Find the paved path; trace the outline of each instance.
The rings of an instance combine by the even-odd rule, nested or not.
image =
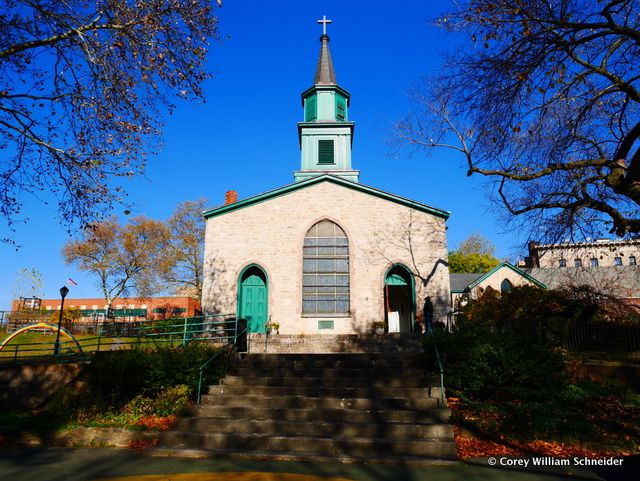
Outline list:
[[[0,449],[0,479],[16,481],[84,481],[110,480],[115,481],[294,481],[467,481],[483,480],[500,481],[564,480],[568,479],[622,481],[640,479],[634,468],[640,466],[639,459],[623,460],[624,470],[617,468],[565,468],[559,469],[490,467],[485,459],[479,459],[472,462],[441,466],[416,467],[378,465],[361,465],[285,462],[236,461],[226,460],[151,457],[136,451],[123,449],[91,448],[70,449],[64,448]]]

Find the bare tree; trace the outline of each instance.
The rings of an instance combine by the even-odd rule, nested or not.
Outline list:
[[[51,193],[56,197],[60,217],[67,226],[75,222],[85,225],[102,218],[115,204],[124,202],[124,192],[113,180],[135,176],[143,171],[147,155],[155,149],[160,139],[163,112],[172,110],[175,98],[198,99],[203,97],[202,82],[208,77],[205,67],[209,39],[215,38],[217,29],[213,0],[99,0],[92,2],[81,0],[6,0],[0,3],[0,153],[3,158],[0,168],[0,214],[10,227],[19,218],[25,193],[40,198]]]
[[[114,217],[85,230],[85,234],[82,240],[68,242],[63,248],[63,256],[66,263],[75,266],[80,270],[94,274],[98,280],[98,285],[108,305],[112,304],[115,299],[129,295],[132,291],[143,297],[148,297],[164,290],[160,278],[160,255],[169,240],[169,232],[164,223],[141,216],[133,219],[125,226],[121,226]]]
[[[205,222],[203,214],[206,206],[207,199],[199,199],[195,201],[186,201],[179,204],[174,211],[171,217],[167,220],[166,225],[170,233],[170,237],[162,254],[163,272],[163,280],[174,288],[176,294],[185,295],[200,299],[202,295]]]
[[[41,273],[34,267],[30,268],[23,268],[16,273],[16,281],[14,291],[14,298],[17,299],[21,297],[37,297],[42,298],[44,295],[44,279]]]
[[[471,0],[458,3],[457,11],[440,19],[439,23],[460,36],[459,48],[449,55],[441,78],[426,82],[412,93],[412,111],[396,126],[395,137],[402,145],[410,145],[427,152],[443,148],[459,152],[466,161],[468,175],[479,174],[496,180],[492,198],[504,205],[510,216],[519,216],[552,241],[566,235],[582,237],[600,235],[606,230],[619,236],[640,234],[640,13],[637,0]]]

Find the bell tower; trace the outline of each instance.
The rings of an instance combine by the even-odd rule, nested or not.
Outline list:
[[[314,85],[301,94],[304,113],[304,121],[298,123],[298,129],[301,152],[301,169],[293,174],[296,182],[323,174],[329,174],[339,176],[354,182],[359,181],[359,172],[351,168],[351,153],[354,127],[354,123],[348,120],[348,110],[350,103],[350,93],[338,86],[329,47],[330,39],[326,32],[327,24],[332,22],[325,17],[317,22],[323,24],[323,33],[320,39],[320,51],[314,79]]]

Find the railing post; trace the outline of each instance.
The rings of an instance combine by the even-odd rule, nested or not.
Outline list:
[[[200,405],[201,401],[201,389],[203,377],[203,367],[200,367],[199,372],[199,378],[197,390],[197,404]]]
[[[237,319],[237,328],[239,332],[235,339],[236,350],[239,352],[249,352],[248,346],[250,341],[249,340],[249,329],[247,321],[244,319]]]
[[[234,338],[237,342],[238,334],[238,320],[237,316],[235,316],[234,331]]]
[[[14,363],[17,363],[17,359],[18,355],[19,344],[15,344],[14,357]]]
[[[428,335],[431,337],[432,344],[433,346],[440,377],[440,397],[441,407],[444,407],[446,400],[444,386],[444,371],[440,357],[439,352],[437,345],[433,336],[434,332],[432,326],[428,323],[427,328]]]
[[[182,343],[183,347],[185,347],[187,343],[186,336],[187,338],[187,333],[188,317],[186,317],[184,318],[183,329],[183,339]]]

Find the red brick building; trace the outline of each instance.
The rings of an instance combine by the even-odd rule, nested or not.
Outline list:
[[[113,316],[120,319],[129,320],[160,319],[175,317],[187,317],[200,315],[200,301],[185,296],[181,297],[126,298],[118,298],[112,302]],[[65,303],[65,309],[78,309],[82,312],[81,322],[100,320],[107,317],[107,310],[109,306],[103,298],[66,298]],[[41,299],[39,309],[43,311],[58,311],[61,306],[61,299]],[[12,305],[12,311],[16,311],[25,306],[24,300],[13,300]]]

